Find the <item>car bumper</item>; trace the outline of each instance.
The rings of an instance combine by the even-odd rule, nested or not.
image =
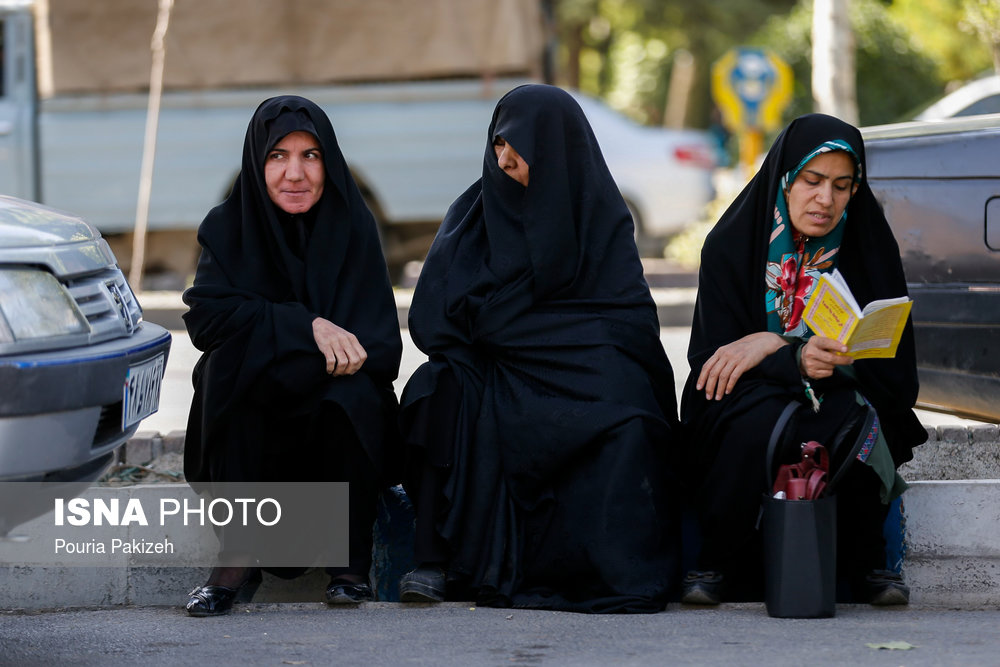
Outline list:
[[[638,210],[642,235],[648,237],[662,238],[680,232],[692,224],[704,219],[707,206],[715,196],[711,170],[684,168],[671,173],[669,181],[665,182],[653,171],[633,173],[631,180],[620,182],[623,196]]]
[[[80,348],[0,358],[0,387],[5,388],[0,398],[0,480],[95,481],[112,460],[113,451],[136,432],[138,423],[122,428],[123,389],[129,368],[160,355],[166,360],[171,340],[169,332],[157,325],[145,321],[132,336]]]

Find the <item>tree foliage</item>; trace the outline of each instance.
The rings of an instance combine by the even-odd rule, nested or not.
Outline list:
[[[658,124],[662,119],[672,67],[679,53],[692,53],[696,66],[694,87],[688,109],[687,125],[708,126],[712,106],[709,89],[711,64],[730,48],[747,43],[772,48],[792,65],[796,75],[794,103],[787,117],[811,110],[811,0],[546,0],[553,2],[561,55],[558,81],[604,98],[642,122]],[[850,0],[857,47],[858,99],[862,124],[883,123],[907,117],[912,111],[942,94],[948,81],[969,79],[993,65],[990,43],[1000,53],[1000,0]]]
[[[657,123],[661,121],[674,57],[683,50],[693,55],[696,69],[695,83],[688,115],[688,124],[707,126],[710,107],[708,83],[710,64],[731,47],[748,38],[774,13],[784,13],[793,6],[794,0],[633,0],[559,0],[556,5],[556,19],[565,62],[563,83],[605,98],[644,122]]]
[[[864,125],[880,124],[900,120],[910,111],[938,93],[940,86],[933,61],[919,50],[907,30],[889,15],[885,4],[877,0],[852,0],[850,7],[851,21],[856,43],[856,69],[860,123]],[[754,38],[754,43],[771,48],[791,65],[795,74],[795,89],[793,102],[786,115],[791,117],[812,111],[812,97],[809,83],[811,78],[811,42],[812,2],[803,0],[788,16],[772,18]]]
[[[976,36],[989,48],[992,57],[994,70],[1000,74],[1000,3],[996,0],[962,0],[963,21],[958,25],[963,30]]]
[[[943,86],[948,82],[968,80],[992,66],[990,53],[986,45],[962,31],[961,26],[965,13],[962,0],[893,0],[886,11],[908,32],[913,43],[920,52],[933,60],[937,79]],[[988,0],[996,6],[999,0]]]

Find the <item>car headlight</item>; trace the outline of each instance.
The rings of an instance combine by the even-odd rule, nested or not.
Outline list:
[[[6,343],[89,332],[89,326],[86,319],[66,290],[53,275],[41,270],[27,269],[0,269],[0,343]]]

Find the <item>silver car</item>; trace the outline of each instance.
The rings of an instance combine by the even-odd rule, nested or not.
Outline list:
[[[171,341],[169,332],[158,325],[143,321],[142,312],[108,245],[97,230],[79,217],[15,198],[0,196],[0,482],[28,481],[89,483],[99,478],[111,462],[116,449],[135,433],[142,419],[157,410],[162,377]],[[4,503],[0,534],[31,512]]]
[[[948,118],[1000,113],[1000,75],[994,74],[973,80],[941,98],[916,116],[915,120],[922,121],[936,121]]]

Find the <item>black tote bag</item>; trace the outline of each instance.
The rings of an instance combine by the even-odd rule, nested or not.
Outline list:
[[[838,457],[842,462],[826,488],[825,495],[815,500],[793,500],[775,499],[772,495],[774,460],[780,439],[787,437],[786,428],[797,409],[811,409],[794,399],[783,410],[772,432],[766,457],[768,488],[763,497],[762,515],[765,573],[765,603],[769,616],[787,618],[827,618],[835,615],[837,531],[837,515],[835,486],[855,459],[875,419],[875,410],[869,406],[861,413],[863,420],[860,431],[856,430],[858,419],[847,419],[834,437],[831,449],[850,445],[845,457]],[[852,441],[843,442],[849,433],[859,433]]]

